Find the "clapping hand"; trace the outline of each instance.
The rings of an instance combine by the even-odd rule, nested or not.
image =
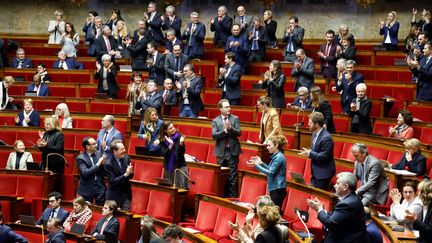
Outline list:
[[[402,200],[402,196],[401,194],[397,188],[393,188],[390,192],[390,196],[392,199],[393,203],[400,204],[401,198]]]
[[[260,157],[256,156],[252,156],[250,160],[245,163],[249,166],[252,166],[259,165],[263,163]]]
[[[407,209],[406,211],[405,209],[405,220],[412,222],[416,221],[417,219],[417,215],[413,212]]]
[[[319,199],[315,197],[314,199],[307,199],[307,203],[309,207],[318,212],[319,211],[323,209],[323,205],[319,200]]]
[[[382,19],[379,20],[381,27],[384,27],[385,23],[386,22]]]
[[[412,156],[410,152],[406,151],[405,154],[405,159],[408,161],[406,162],[411,162],[412,160]]]
[[[101,67],[100,63],[96,61],[96,65],[97,71],[99,71]]]
[[[179,140],[180,145],[183,145],[185,140],[185,136],[182,135],[180,138],[180,142]]]
[[[182,87],[181,83],[179,81],[175,81],[175,86],[176,86],[179,91]]]
[[[310,153],[311,150],[304,147],[303,147],[301,152],[297,154],[299,154],[300,155],[309,157]]]

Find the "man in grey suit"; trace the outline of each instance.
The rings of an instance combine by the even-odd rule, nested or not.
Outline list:
[[[230,172],[225,185],[224,197],[237,197],[237,167],[239,159],[239,155],[241,152],[240,143],[238,139],[241,134],[240,120],[237,116],[230,114],[231,109],[229,101],[225,99],[221,99],[217,104],[222,114],[212,120],[212,136],[216,141],[214,149],[214,153],[217,158],[217,163],[222,166],[230,168]]]
[[[202,80],[200,77],[196,76],[194,72],[194,68],[192,64],[186,64],[183,69],[184,77],[179,80],[175,82],[177,89],[177,96],[179,96],[179,108],[180,112],[179,116],[182,117],[196,118],[203,109],[204,111],[204,105],[201,98],[201,94],[203,86]]]
[[[296,57],[295,52],[300,48],[302,48],[302,42],[304,35],[304,30],[302,27],[298,26],[298,17],[294,16],[292,16],[289,20],[289,26],[286,28],[285,33],[282,39],[284,44],[286,42],[286,46],[283,52],[284,60],[290,62],[294,62],[296,61]]]
[[[199,22],[199,14],[196,12],[192,12],[190,16],[191,22],[186,25],[184,31],[182,35],[182,40],[185,40],[187,43],[185,47],[185,52],[191,60],[196,58],[202,59],[204,54],[204,41],[206,33],[206,29],[205,25]]]
[[[237,8],[237,12],[238,16],[234,16],[233,23],[234,24],[238,24],[240,27],[240,35],[246,38],[248,37],[250,30],[253,24],[252,21],[253,19],[254,18],[246,15],[246,10],[244,6],[238,6]]]
[[[182,50],[180,45],[179,44],[175,44],[174,46],[173,44],[173,53],[170,53],[166,55],[164,67],[166,73],[166,77],[174,81],[177,81],[184,76],[183,71],[182,73],[185,64],[186,64],[188,60],[188,56],[182,53]]]
[[[300,87],[306,87],[309,91],[314,85],[314,72],[315,66],[312,58],[307,57],[304,50],[300,48],[295,53],[297,59],[294,64],[292,70],[292,74],[291,74],[295,81],[295,87],[294,92],[297,92]]]
[[[355,192],[361,197],[363,205],[366,206],[377,203],[383,205],[385,204],[387,199],[389,188],[389,182],[384,170],[384,168],[380,161],[376,158],[368,154],[368,150],[366,145],[361,143],[355,143],[351,149],[352,154],[356,160],[354,167],[354,173],[360,182],[360,186]]]
[[[105,115],[101,122],[102,128],[99,132],[98,134],[97,141],[97,149],[102,151],[107,157],[107,161],[108,161],[112,154],[111,153],[109,144],[115,139],[119,139],[122,140],[122,136],[120,132],[114,127],[115,125],[115,120],[114,116],[110,115]]]

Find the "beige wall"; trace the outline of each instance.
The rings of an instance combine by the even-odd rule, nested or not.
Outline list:
[[[383,0],[378,0],[372,7],[364,8],[358,5],[355,0],[346,0],[347,4],[282,4],[291,0],[279,0],[279,3],[272,7],[274,18],[278,23],[278,39],[286,26],[291,15],[297,15],[301,26],[305,28],[305,39],[322,38],[327,29],[337,30],[341,23],[346,23],[356,39],[382,39],[378,34],[378,23],[380,18],[385,18],[388,10],[397,10],[397,19],[400,23],[399,39],[404,39],[408,32],[411,15],[411,8],[417,4],[420,9],[419,1],[401,1],[397,3],[388,4]],[[47,1],[39,0],[3,0],[0,9],[0,32],[21,33],[47,33],[48,22],[53,16],[53,12],[57,9],[62,9],[65,14],[65,20],[73,23],[77,32],[82,33],[81,29],[89,10],[96,9],[105,21],[110,15],[111,9],[115,7],[120,9],[129,27],[130,31],[135,29],[136,23],[146,8],[146,4],[108,4],[100,3],[96,0],[89,0],[85,6],[79,7],[68,0]],[[216,15],[217,5],[208,4],[191,6],[188,0],[184,0],[182,4],[177,8],[180,16],[187,21],[189,13],[194,10],[198,10],[201,14],[203,23],[208,24],[210,17]],[[263,9],[258,0],[251,0],[246,8],[249,15],[262,16]],[[236,5],[232,4],[228,6],[230,17],[234,13]],[[207,27],[207,37],[214,36]],[[158,8],[160,12],[163,8],[162,4]],[[111,0],[116,3],[122,0]],[[138,3],[143,0],[134,0]]]

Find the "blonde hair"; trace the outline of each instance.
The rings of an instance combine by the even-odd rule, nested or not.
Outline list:
[[[157,110],[155,108],[151,107],[147,108],[144,115],[143,124],[145,125],[149,123],[150,121],[150,116],[152,112],[153,114],[153,112],[157,114],[158,114]]]
[[[410,149],[416,149],[420,151],[421,149],[421,144],[420,140],[419,140],[415,138],[412,138],[407,140],[403,143],[405,147],[405,148]]]
[[[4,82],[9,85],[16,83],[15,82],[14,78],[11,76],[5,76],[4,78]]]
[[[420,189],[420,193],[419,197],[422,202],[424,206],[429,206],[432,200],[432,181],[428,180],[425,180],[419,183],[418,187]]]
[[[272,142],[273,144],[278,146],[279,150],[283,150],[281,149],[288,143],[286,137],[282,135],[273,135],[266,139],[268,142]]]
[[[280,210],[278,206],[263,206],[263,207],[259,209],[257,213],[260,220],[260,223],[263,229],[265,229],[269,227],[273,227],[278,223],[279,223],[281,217],[280,216]]]
[[[117,38],[118,40],[120,33],[122,37],[124,37],[128,35],[128,32],[127,27],[125,22],[121,20],[118,20],[116,24],[116,26],[113,31],[113,35],[116,40]],[[117,27],[119,23],[123,24],[123,29],[119,32],[117,28]]]
[[[28,103],[32,105],[33,105],[33,100],[31,98],[28,98],[24,99],[24,103],[23,101],[24,104]]]
[[[58,119],[54,117],[46,117],[44,120],[44,124],[49,124],[52,128],[57,130],[61,130],[61,127],[60,127]]]
[[[61,103],[57,105],[55,113],[55,115],[58,119],[59,115],[57,109],[59,109],[63,111],[63,117],[65,118],[70,117],[70,113],[68,107],[66,103]]]
[[[19,143],[23,143],[23,144],[25,143],[21,140],[16,140],[13,145],[15,149],[16,149]]]
[[[54,15],[58,15],[63,16],[63,11],[60,10],[56,10],[54,13]]]

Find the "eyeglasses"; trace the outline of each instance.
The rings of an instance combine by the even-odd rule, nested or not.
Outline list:
[[[54,200],[48,200],[49,204],[50,203],[56,202],[55,198]]]
[[[230,106],[226,106],[221,108],[225,108],[226,109],[232,107]]]

